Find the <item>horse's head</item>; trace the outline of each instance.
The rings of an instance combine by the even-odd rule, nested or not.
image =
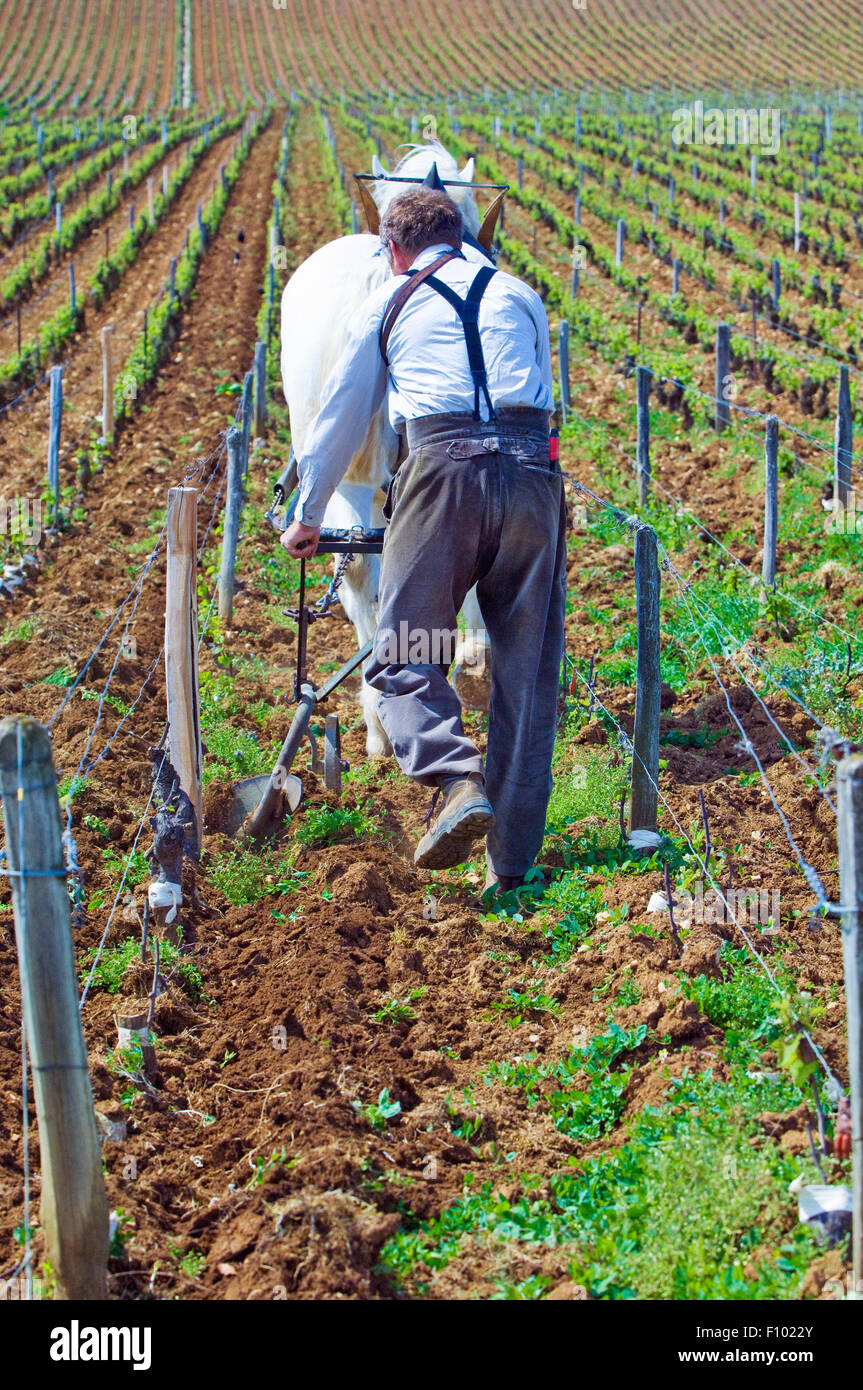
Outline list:
[[[431,187],[443,187],[460,209],[466,237],[491,257],[494,233],[502,202],[502,193],[493,203],[481,223],[471,185],[474,177],[474,158],[469,159],[461,172],[455,159],[443,145],[436,143],[408,146],[408,151],[391,173],[384,168],[377,156],[373,157],[372,171],[376,179],[370,192],[363,180],[358,183],[371,233],[378,233],[381,215],[393,200],[408,186],[395,181],[396,178],[417,178],[425,181]]]

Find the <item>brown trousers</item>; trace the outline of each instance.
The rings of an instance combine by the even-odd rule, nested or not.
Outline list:
[[[495,422],[477,422],[469,415],[439,415],[408,422],[410,453],[391,483],[384,512],[389,522],[383,547],[377,635],[365,678],[379,693],[378,712],[402,771],[422,784],[435,785],[441,777],[483,771],[481,754],[463,730],[460,703],[447,678],[460,608],[474,583],[491,648],[491,697],[485,779],[496,820],[487,842],[489,864],[498,875],[521,875],[532,865],[541,846],[552,783],[551,770],[564,639],[567,515],[560,465],[548,463],[548,412],[520,408],[501,412]]]

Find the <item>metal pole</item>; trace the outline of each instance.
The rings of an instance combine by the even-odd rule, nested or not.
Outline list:
[[[114,429],[114,408],[113,399],[114,377],[113,348],[113,326],[107,325],[102,328],[101,337],[103,368],[103,408],[102,413],[103,437],[108,445],[113,441]]]

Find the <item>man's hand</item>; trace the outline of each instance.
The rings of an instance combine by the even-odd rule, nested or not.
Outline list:
[[[296,558],[309,558],[315,554],[321,530],[320,526],[310,526],[298,521],[293,521],[282,534],[280,538],[281,544],[285,547],[289,554]]]

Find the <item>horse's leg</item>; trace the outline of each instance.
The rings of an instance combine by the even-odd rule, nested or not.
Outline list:
[[[380,556],[376,554],[359,554],[346,568],[339,591],[342,606],[356,633],[358,649],[373,637],[377,626]],[[366,529],[378,529],[383,523],[380,507],[374,500],[374,490],[369,486],[343,483],[328,504],[325,521],[326,529],[344,529],[358,525]],[[377,707],[378,693],[363,681],[361,686],[360,701],[367,732],[366,751],[369,757],[388,756],[393,751],[378,716]],[[342,556],[335,556],[336,565]]]
[[[464,630],[460,629],[456,645],[453,684],[461,704],[467,708],[489,711],[491,680],[489,637],[484,625],[475,587],[467,594],[462,610],[466,625]]]

